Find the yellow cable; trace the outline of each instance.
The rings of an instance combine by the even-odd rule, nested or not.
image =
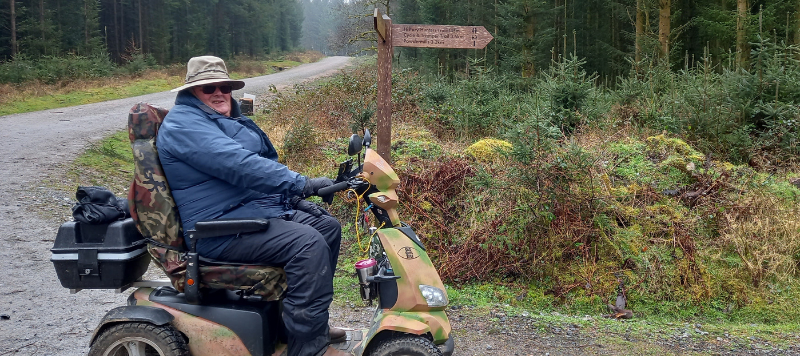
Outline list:
[[[369,250],[371,243],[371,236],[366,248],[362,248],[360,236],[358,218],[360,213],[362,213],[360,207],[360,203],[364,195],[369,189],[365,190],[363,194],[359,195],[354,189],[349,189],[347,192],[351,191],[356,195],[357,209],[355,216],[355,220],[354,224],[356,232],[357,240],[357,244],[359,251],[363,252],[367,252]],[[371,183],[367,178],[360,177],[365,181],[371,185]],[[385,223],[383,223],[379,229],[382,228]]]

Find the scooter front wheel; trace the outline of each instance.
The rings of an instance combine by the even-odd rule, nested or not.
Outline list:
[[[393,338],[382,341],[370,354],[370,356],[441,356],[442,354],[433,342],[425,338],[418,336],[413,336],[409,335],[396,338]]]
[[[170,325],[159,326],[141,322],[127,322],[111,326],[102,332],[91,346],[88,356],[189,356],[188,348],[182,335]]]

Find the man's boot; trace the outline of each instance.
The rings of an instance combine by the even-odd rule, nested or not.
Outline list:
[[[329,333],[330,343],[332,344],[339,343],[345,341],[346,341],[346,331],[342,329],[330,326],[329,329]]]

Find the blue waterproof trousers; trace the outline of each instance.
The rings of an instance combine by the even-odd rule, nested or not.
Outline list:
[[[283,300],[283,319],[288,337],[288,356],[315,356],[324,353],[329,341],[328,328],[328,309],[333,297],[333,277],[339,254],[341,235],[341,226],[335,218],[325,215],[318,217],[298,210],[294,215],[285,219],[271,219],[269,228],[264,231],[240,235],[219,256],[217,260],[259,264],[283,267],[286,274],[288,287]]]

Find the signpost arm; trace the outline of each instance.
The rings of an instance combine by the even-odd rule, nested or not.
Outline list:
[[[377,152],[386,162],[391,164],[391,119],[392,105],[391,101],[392,61],[393,55],[392,32],[392,20],[387,16],[381,14],[376,8],[375,13],[376,18],[375,23],[376,27],[383,25],[383,30],[376,28],[379,34],[378,45],[378,58],[377,62],[378,70],[377,105]],[[380,21],[377,17],[381,17]]]

